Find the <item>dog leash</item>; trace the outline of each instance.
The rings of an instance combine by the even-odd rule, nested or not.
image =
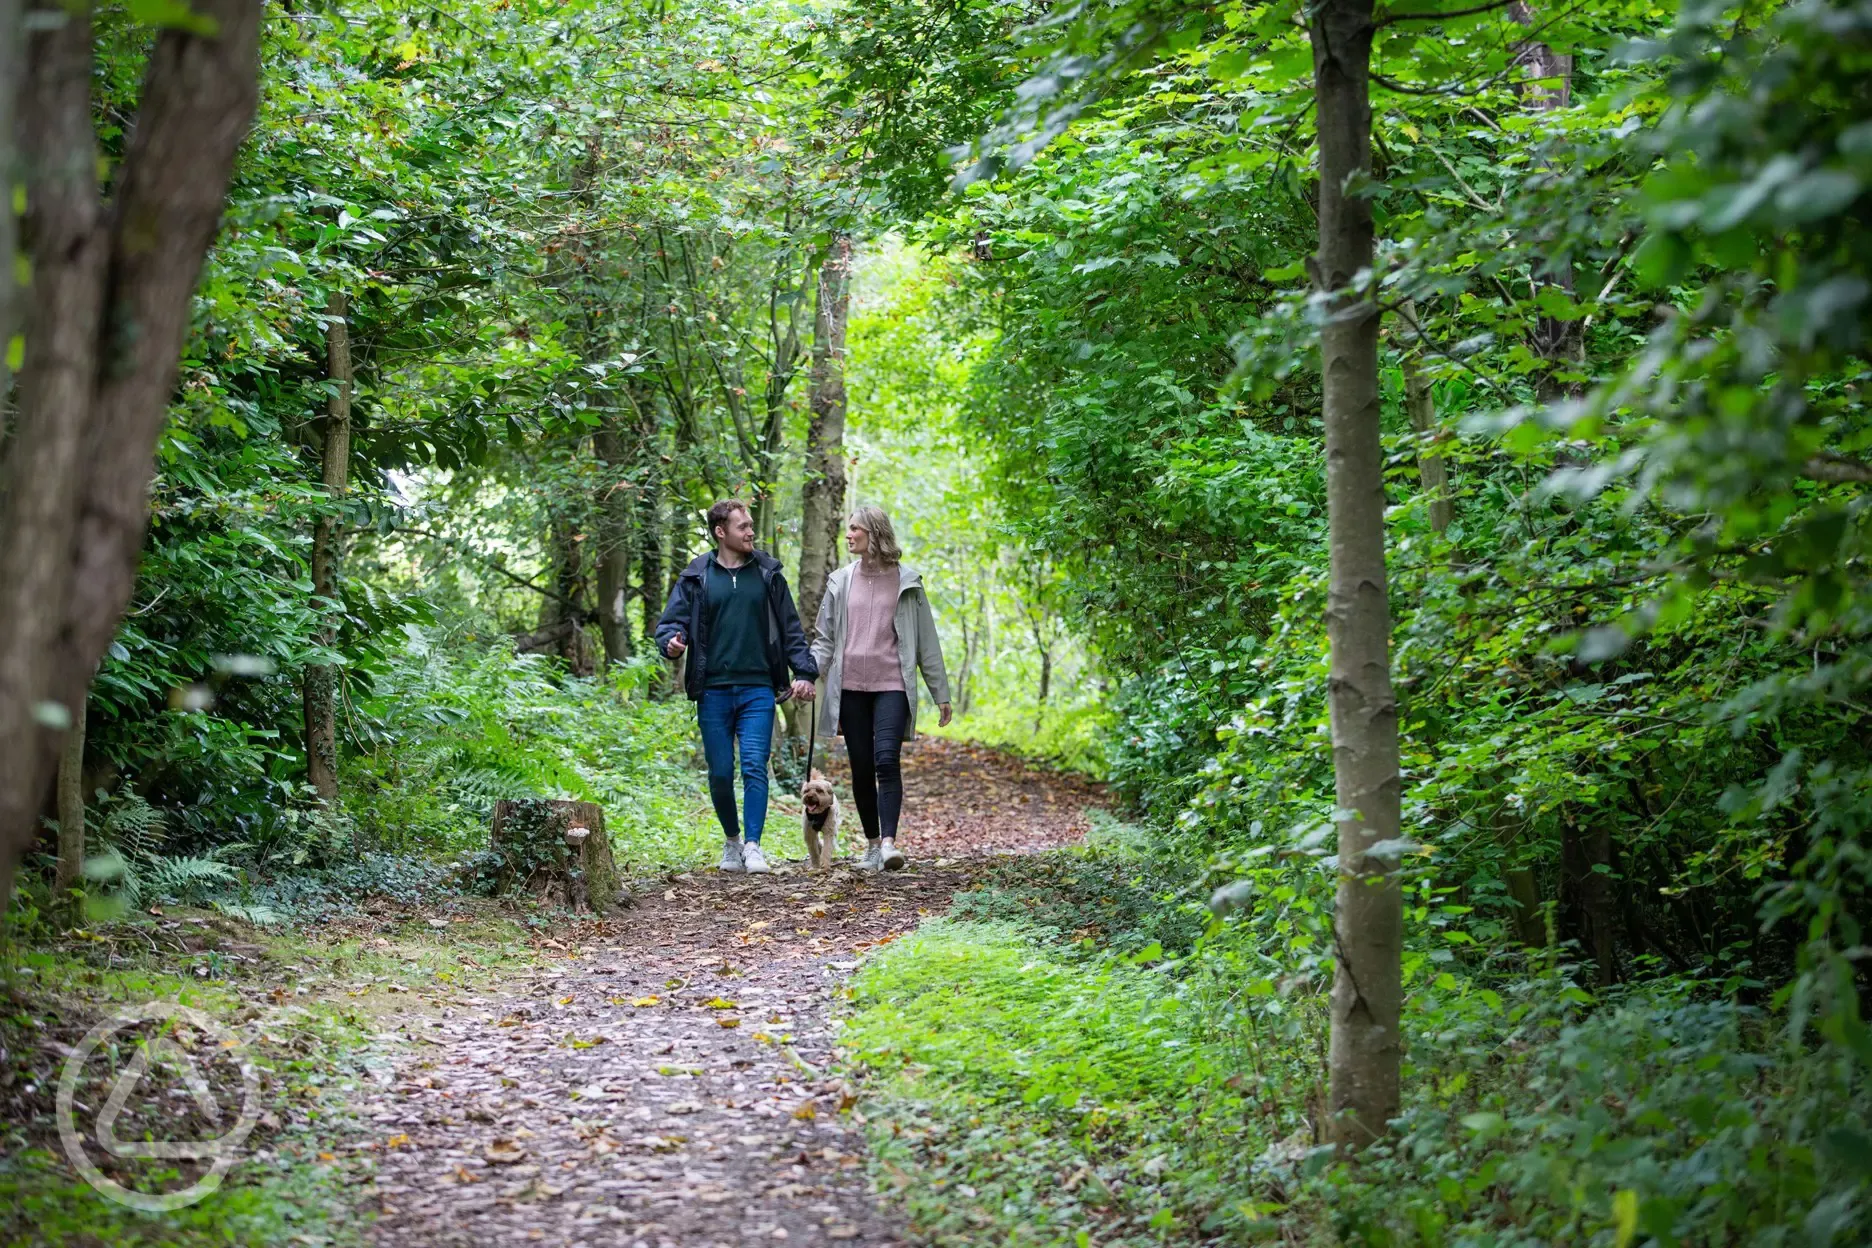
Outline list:
[[[802,783],[810,782],[812,775],[812,766],[816,744],[816,728],[817,722],[816,705],[808,704],[810,724],[809,739],[809,752],[806,767],[806,775]]]

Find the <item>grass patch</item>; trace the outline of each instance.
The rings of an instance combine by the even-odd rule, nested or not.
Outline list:
[[[1842,1050],[1788,1042],[1782,1018],[1723,998],[1719,986],[1666,981],[1592,997],[1571,981],[1567,967],[1505,959],[1488,980],[1434,968],[1414,978],[1407,1000],[1403,1112],[1392,1139],[1349,1166],[1319,1146],[1325,1030],[1320,985],[1265,979],[1266,957],[1242,958],[1234,925],[1217,925],[1174,961],[1153,944],[1128,957],[1099,951],[1060,924],[978,917],[935,921],[869,960],[852,984],[842,1053],[859,1085],[880,1181],[897,1192],[917,1229],[938,1245],[1304,1244],[1495,1248],[1572,1244],[1625,1248],[1728,1244],[1861,1245],[1872,1222],[1872,1092],[1866,1066]],[[972,895],[975,915],[1017,909],[1055,872],[1075,866],[1037,863],[1032,878]]]
[[[851,987],[855,1012],[841,1038],[849,1060],[868,1088],[868,1129],[883,1180],[898,1189],[918,1230],[943,1245],[1143,1244],[1180,1229],[1244,1227],[1255,1215],[1228,1198],[1239,1172],[1267,1141],[1236,1075],[1240,1053],[1213,1037],[1154,971],[1113,959],[1091,965],[1048,946],[1046,933],[1015,921],[933,921],[868,963]]]

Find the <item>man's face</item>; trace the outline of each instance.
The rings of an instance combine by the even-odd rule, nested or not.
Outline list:
[[[746,556],[754,552],[754,525],[750,514],[744,510],[731,513],[726,526],[717,526],[716,535],[723,549]]]

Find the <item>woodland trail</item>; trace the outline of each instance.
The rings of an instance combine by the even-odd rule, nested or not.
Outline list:
[[[848,867],[864,844],[848,800],[841,865],[823,874],[785,863],[765,878],[699,870],[666,879],[620,917],[553,934],[541,941],[551,959],[429,1022],[357,1111],[383,1139],[369,1200],[380,1211],[370,1235],[382,1245],[496,1245],[517,1242],[659,1248],[832,1240],[873,1246],[905,1243],[905,1228],[870,1189],[851,1090],[827,1072],[833,1055],[835,993],[860,956],[940,913],[1001,854],[1028,852],[1078,841],[1099,794],[1076,780],[1035,770],[1004,754],[928,737],[906,756],[904,843],[913,860],[905,872],[868,877]]]

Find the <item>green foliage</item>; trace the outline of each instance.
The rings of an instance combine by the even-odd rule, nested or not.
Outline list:
[[[1205,1242],[1430,1245],[1715,1242],[1852,1244],[1863,1238],[1868,1190],[1863,1145],[1872,1096],[1862,1066],[1784,1045],[1760,1012],[1699,996],[1692,985],[1646,988],[1597,1004],[1555,968],[1496,979],[1498,991],[1438,970],[1409,994],[1405,1110],[1395,1139],[1351,1166],[1336,1165],[1297,1112],[1315,1101],[1324,1015],[1308,989],[1260,989],[1240,974],[1218,979],[1213,948],[1148,971],[1136,964],[1164,954],[1153,945],[1130,957],[1069,955],[1049,929],[1011,920],[932,923],[869,962],[852,987],[854,1015],[842,1036],[848,1060],[868,1088],[864,1107],[881,1177],[897,1186],[920,1231],[939,1243],[1152,1243],[1200,1236]]]
[[[854,1016],[841,1036],[849,1061],[871,1081],[868,1130],[883,1174],[917,1167],[901,1193],[919,1232],[944,1245],[999,1241],[1065,1245],[1095,1227],[1101,1244],[1153,1242],[1161,1229],[1201,1223],[1219,1200],[1231,1157],[1245,1159],[1258,1151],[1266,1127],[1243,1118],[1247,1097],[1225,1084],[1238,1056],[1228,1046],[1198,1038],[1187,1011],[1145,971],[1121,965],[1083,966],[1037,946],[1021,924],[942,922],[927,925],[870,963],[853,985]]]
[[[660,664],[649,660],[592,680],[568,677],[545,656],[516,656],[504,645],[451,644],[446,638],[413,630],[372,698],[361,702],[364,748],[345,764],[344,787],[348,810],[368,843],[384,848],[458,854],[485,848],[494,802],[504,798],[551,798],[597,802],[607,812],[614,853],[624,869],[689,861],[707,854],[716,835],[703,815],[702,789],[694,772],[693,708],[687,703],[650,700],[645,689],[659,674]]]

